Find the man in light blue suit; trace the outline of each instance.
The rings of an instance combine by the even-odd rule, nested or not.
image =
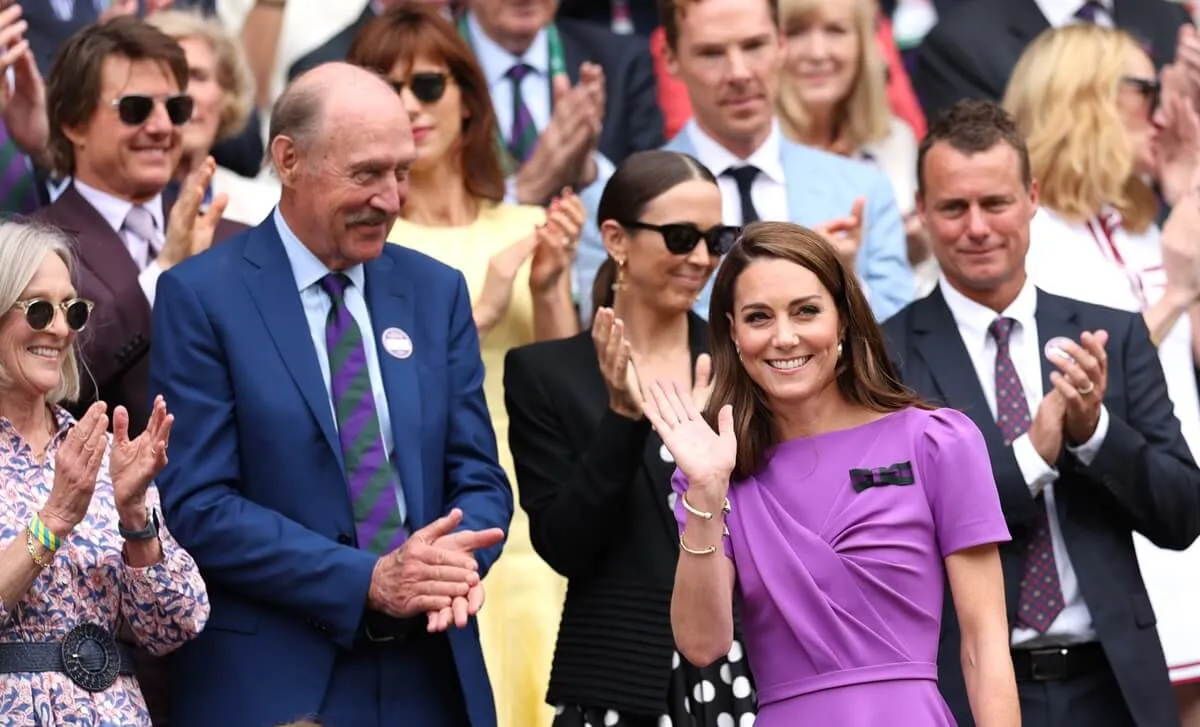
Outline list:
[[[415,150],[407,113],[391,87],[367,71],[340,63],[318,67],[295,81],[273,109],[269,149],[283,189],[278,209],[265,222],[162,275],[154,311],[151,392],[164,395],[176,417],[171,462],[159,481],[166,518],[177,538],[196,559],[209,589],[213,612],[205,632],[177,654],[171,722],[176,727],[267,727],[314,715],[330,726],[495,727],[497,718],[473,616],[483,604],[482,578],[496,558],[513,512],[512,492],[497,458],[497,446],[482,388],[484,371],[465,281],[457,270],[384,240],[400,211]]]
[[[865,287],[876,318],[885,319],[913,300],[915,290],[902,221],[888,178],[869,164],[794,143],[783,137],[772,105],[784,56],[776,0],[661,0],[660,9],[667,42],[667,60],[672,73],[685,82],[695,117],[664,148],[692,155],[718,176],[723,198],[723,222],[741,226],[755,220],[790,221],[821,231],[833,241]],[[598,236],[583,237],[576,264],[578,289],[587,292],[605,253]],[[707,317],[711,280],[696,302],[695,312]],[[581,311],[591,311],[590,301],[581,301]]]

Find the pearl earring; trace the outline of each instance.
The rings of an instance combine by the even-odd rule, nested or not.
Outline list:
[[[836,350],[838,359],[840,359],[842,355],[843,350],[843,346],[841,342],[840,341],[837,345]]]

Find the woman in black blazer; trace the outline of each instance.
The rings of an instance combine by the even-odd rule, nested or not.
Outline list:
[[[641,412],[641,382],[677,377],[694,380],[696,397],[706,396],[710,369],[706,323],[689,310],[739,230],[721,225],[721,196],[712,174],[691,157],[664,150],[634,153],[619,166],[604,190],[597,214],[608,257],[598,272],[592,299],[598,302],[591,333],[514,349],[506,357],[504,383],[520,503],[529,516],[533,548],[569,582],[546,701],[556,707],[555,727],[740,727],[753,723],[754,690],[740,644],[737,640],[727,659],[700,670],[682,660],[676,651],[668,613],[679,544],[670,479],[676,466]]]

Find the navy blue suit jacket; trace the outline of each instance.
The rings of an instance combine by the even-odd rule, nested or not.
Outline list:
[[[213,613],[203,634],[176,653],[172,725],[270,726],[317,711],[325,695],[339,649],[358,649],[375,555],[353,546],[355,526],[331,407],[289,261],[271,216],[265,222],[162,275],[153,314],[151,393],[164,395],[175,418],[169,464],[158,481],[167,521],[179,542],[194,556],[209,588]],[[381,256],[365,265],[365,292],[375,336],[394,326],[410,334],[414,351],[405,360],[378,352],[392,423],[395,458],[414,531],[455,507],[464,510],[464,529],[508,528],[513,511],[512,491],[497,458],[497,445],[482,387],[484,370],[465,281],[459,272],[415,251],[388,244]],[[448,636],[472,727],[494,727],[497,719],[474,620],[466,629],[451,629]],[[499,555],[500,546],[477,554],[483,574]]]
[[[1038,292],[1036,314],[1040,352],[1047,341],[1060,335],[1077,341],[1083,331],[1107,330],[1108,382],[1103,403],[1110,415],[1108,432],[1094,460],[1086,467],[1065,449],[1056,465],[1055,501],[1065,543],[1096,633],[1136,724],[1166,727],[1179,724],[1153,611],[1137,561],[1131,534],[1137,531],[1162,548],[1183,550],[1200,535],[1200,475],[1174,415],[1159,360],[1141,316]],[[930,400],[965,412],[985,436],[1003,510],[1013,539],[1001,547],[1009,625],[1014,624],[1025,549],[1040,502],[1034,499],[988,405],[967,350],[940,289],[908,306],[883,325],[893,359],[905,384]],[[973,727],[960,660],[960,632],[951,595],[947,588],[939,654],[939,686],[959,725]],[[1051,364],[1042,362],[1042,392],[1051,391]]]

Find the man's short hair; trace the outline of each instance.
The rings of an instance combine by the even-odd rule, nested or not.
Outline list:
[[[155,27],[134,16],[119,16],[105,23],[87,26],[68,39],[58,50],[47,83],[47,105],[49,124],[49,152],[54,171],[66,175],[75,173],[74,145],[64,133],[63,128],[77,128],[86,124],[98,110],[103,86],[103,61],[112,56],[120,56],[133,61],[148,61],[160,63],[171,73],[181,92],[186,91],[189,73],[185,52],[178,42]]]
[[[917,165],[918,193],[924,194],[924,160],[931,147],[938,142],[945,142],[958,152],[968,155],[986,152],[1002,142],[1015,150],[1020,161],[1022,180],[1027,190],[1033,181],[1028,149],[1024,138],[1011,115],[995,102],[980,100],[961,100],[947,109],[934,120],[918,148]]]
[[[667,45],[672,51],[676,50],[679,33],[679,20],[685,16],[689,6],[704,1],[702,0],[657,0],[660,19],[660,23],[663,28]],[[767,0],[773,24],[778,28],[779,20],[779,7],[778,0]],[[745,2],[753,2],[758,0],[741,0]]]

